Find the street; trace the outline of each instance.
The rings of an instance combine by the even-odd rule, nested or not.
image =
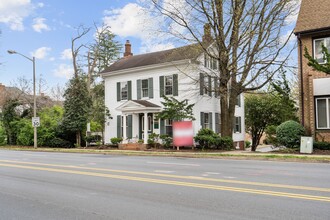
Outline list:
[[[0,219],[142,219],[253,219],[330,219],[330,164],[263,161],[246,160],[200,159],[161,157],[146,157],[114,155],[55,153],[0,150]]]

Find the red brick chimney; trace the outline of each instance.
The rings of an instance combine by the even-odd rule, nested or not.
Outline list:
[[[124,57],[128,57],[133,55],[133,53],[131,51],[131,45],[129,40],[127,40],[125,44],[125,50]]]
[[[204,26],[204,34],[202,38],[203,43],[211,42],[213,39],[211,35],[211,27],[209,23],[206,23]]]

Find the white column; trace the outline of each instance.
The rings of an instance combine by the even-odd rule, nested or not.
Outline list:
[[[123,118],[123,135],[122,133],[123,137],[123,141],[125,142],[127,138],[126,133],[126,116],[124,113]]]
[[[148,136],[148,117],[147,112],[144,112],[144,123],[143,121],[144,125],[144,144],[147,144]]]

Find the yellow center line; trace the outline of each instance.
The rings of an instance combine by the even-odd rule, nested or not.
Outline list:
[[[241,192],[254,194],[275,196],[282,197],[292,198],[317,201],[330,202],[330,197],[316,196],[310,195],[289,193],[272,191],[260,190],[232,187],[219,186],[215,185],[194,183],[190,182],[186,182],[166,180],[146,178],[129,176],[117,175],[101,173],[97,173],[84,171],[70,170],[66,170],[53,168],[37,167],[21,165],[0,163],[0,166],[9,167],[19,168],[33,170],[37,170],[53,172],[62,173],[75,174],[80,175],[93,176],[109,178],[136,181],[152,183],[181,186],[216,190],[227,191]]]
[[[89,170],[97,171],[101,171],[121,173],[141,175],[150,176],[164,177],[182,179],[195,180],[215,182],[228,183],[247,185],[260,186],[267,187],[284,188],[289,189],[304,190],[324,192],[330,192],[330,188],[322,188],[317,187],[299,186],[291,185],[277,184],[257,182],[242,181],[234,180],[219,179],[202,177],[188,176],[184,176],[169,174],[165,174],[153,173],[134,171],[122,170],[118,170],[103,168],[99,168],[85,167],[69,165],[60,165],[43,163],[27,162],[18,161],[4,160],[0,160],[0,162],[14,163],[23,164],[37,165],[54,167],[69,168]]]

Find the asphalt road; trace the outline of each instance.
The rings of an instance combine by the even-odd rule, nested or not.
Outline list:
[[[146,157],[82,154],[30,152],[0,150],[0,219],[43,219],[144,219],[190,219],[300,219],[330,219],[330,164],[279,162],[232,160],[198,159],[155,157]]]

